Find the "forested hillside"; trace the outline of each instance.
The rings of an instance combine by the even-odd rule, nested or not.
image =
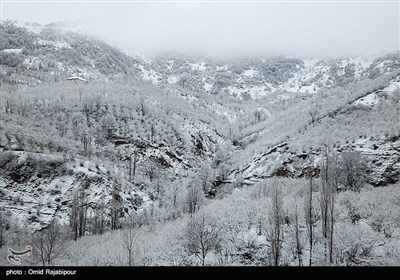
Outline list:
[[[221,60],[170,55],[148,58],[129,55],[97,39],[53,25],[1,21],[0,29],[0,251],[6,252],[7,245],[21,248],[29,242],[35,251],[28,264],[46,265],[309,265],[388,265],[397,264],[400,259],[398,239],[399,230],[398,187],[400,175],[400,57],[398,53],[369,57],[327,59],[286,57]],[[40,243],[52,232],[58,252],[41,258]],[[88,251],[94,253],[83,260],[80,256]],[[2,265],[8,264],[4,256],[0,261]]]

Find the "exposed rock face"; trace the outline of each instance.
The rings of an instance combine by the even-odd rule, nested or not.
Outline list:
[[[25,228],[30,232],[37,231],[48,225],[51,220],[56,217],[63,223],[68,223],[70,213],[73,190],[84,186],[86,194],[87,216],[88,220],[92,219],[96,211],[100,206],[104,207],[104,212],[108,214],[112,196],[112,187],[115,182],[115,177],[105,165],[99,166],[87,161],[81,161],[43,154],[23,152],[10,152],[0,153],[0,175],[1,197],[0,206],[10,215],[9,219],[18,226]],[[120,178],[117,183],[119,192],[120,213],[121,219],[135,212],[149,204],[149,199],[146,193],[142,191],[135,185]],[[110,222],[105,216],[105,226]]]
[[[382,186],[395,183],[400,180],[400,141],[395,137],[383,139],[361,139],[353,143],[335,149],[339,156],[343,151],[352,151],[359,152],[367,163],[368,171],[366,175],[366,179],[368,183],[374,186]],[[232,174],[233,175],[242,172],[244,179],[250,182],[254,182],[260,179],[274,176],[283,177],[305,177],[307,168],[310,163],[310,153],[305,153],[295,154],[288,151],[287,147],[287,143],[283,143],[270,149],[240,171]],[[314,164],[315,175],[318,176],[322,158],[319,150],[311,152]]]

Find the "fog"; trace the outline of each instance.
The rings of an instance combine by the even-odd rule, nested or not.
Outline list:
[[[78,3],[68,2],[40,2],[24,3],[2,2],[2,18],[45,24],[61,21],[78,21],[85,20],[83,23],[90,34],[97,36],[115,46],[127,51],[148,55],[170,52],[191,55],[203,55],[217,57],[269,56],[280,55],[307,56],[320,56],[368,55],[399,50],[399,2],[311,2],[217,3],[201,3],[197,2],[176,3],[168,2],[162,3],[84,2]]]

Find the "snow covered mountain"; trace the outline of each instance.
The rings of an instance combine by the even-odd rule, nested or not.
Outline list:
[[[259,99],[280,92],[280,98],[286,98],[294,94],[313,94],[323,89],[346,85],[366,78],[370,78],[389,73],[400,66],[399,56],[395,54],[390,54],[373,57],[349,57],[333,59],[311,59],[289,58],[285,57],[264,59],[251,59],[221,62],[208,59],[181,58],[172,56],[160,57],[150,60],[139,66],[141,78],[155,83],[179,84],[194,91],[203,91],[214,94],[225,93],[241,99]]]
[[[353,153],[359,155],[368,166],[365,181],[374,186],[382,186],[400,181],[400,57],[398,53],[365,58],[351,57],[332,59],[305,59],[289,57],[242,59],[226,61],[170,55],[148,58],[138,55],[129,55],[97,39],[89,37],[80,30],[62,23],[43,26],[32,23],[1,21],[0,26],[0,80],[1,84],[0,163],[1,206],[18,227],[29,221],[31,232],[44,228],[53,217],[59,217],[67,224],[73,204],[73,194],[85,187],[88,224],[87,232],[92,233],[99,208],[108,213],[117,205],[121,224],[133,217],[138,224],[156,219],[172,220],[188,210],[188,205],[182,202],[197,186],[209,198],[222,195],[235,187],[251,185],[270,177],[304,177],[311,164],[319,174],[324,150],[328,146],[341,155]],[[71,75],[87,79],[87,84],[65,80]],[[111,227],[111,219],[108,215],[104,222],[106,227]],[[116,203],[115,184],[119,192]]]

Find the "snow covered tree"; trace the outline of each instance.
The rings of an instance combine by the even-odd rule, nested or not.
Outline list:
[[[201,186],[196,182],[192,181],[187,190],[186,199],[186,208],[188,213],[192,216],[195,212],[199,210],[202,203],[203,203],[204,195]]]
[[[212,186],[212,182],[214,178],[213,170],[210,165],[206,163],[202,163],[199,168],[197,176],[201,183],[202,188],[204,193],[205,193],[209,192]]]
[[[49,226],[41,231],[36,232],[32,237],[32,253],[34,258],[40,261],[41,265],[46,266],[52,265],[53,261],[59,257],[63,254],[66,248],[66,243],[68,239],[68,232],[61,226],[57,220],[53,220],[49,225]]]
[[[325,260],[327,257],[326,251],[328,248],[329,256],[329,260],[332,264],[333,260],[333,247],[334,225],[335,222],[334,215],[336,192],[338,187],[338,183],[340,176],[339,163],[336,154],[333,153],[329,147],[326,147],[323,164],[321,167],[321,182],[320,195],[321,215],[322,231],[324,239],[325,251]]]
[[[189,253],[194,254],[200,261],[203,266],[205,265],[205,260],[208,253],[215,249],[219,245],[221,241],[221,228],[218,221],[214,218],[208,214],[203,211],[197,214],[190,219],[185,229],[185,233],[186,247]]]
[[[366,162],[362,155],[358,152],[343,152],[342,155],[342,165],[344,182],[345,189],[347,189],[358,192],[362,189],[365,184],[366,180],[366,176],[367,168]]]
[[[87,206],[86,191],[90,185],[90,181],[85,181],[82,185],[77,188],[73,190],[71,204],[70,225],[72,228],[75,242],[79,237],[81,237],[85,234],[87,217]]]
[[[121,245],[126,254],[126,256],[128,260],[128,266],[137,265],[136,260],[137,253],[138,247],[138,243],[137,245],[138,239],[138,234],[134,226],[135,226],[134,220],[128,218],[128,221],[125,228],[121,232]]]
[[[116,180],[114,180],[112,188],[111,197],[111,207],[110,211],[111,221],[111,230],[115,230],[118,229],[119,225],[120,205],[120,200],[121,198],[119,192],[118,184]]]
[[[6,242],[6,230],[8,226],[8,222],[5,218],[3,213],[3,209],[0,209],[0,249]]]
[[[314,176],[312,168],[313,165],[311,161],[308,167],[307,175],[309,182],[304,201],[305,218],[308,237],[309,245],[309,266],[312,266],[313,247],[315,240],[314,231],[315,233],[315,228],[318,217],[314,204],[313,194],[314,190]]]
[[[301,223],[299,214],[299,207],[298,202],[296,197],[291,203],[292,206],[289,211],[290,219],[292,222],[290,223],[291,231],[291,241],[293,253],[293,256],[297,259],[298,263],[298,266],[303,266],[303,258],[304,248],[301,236],[301,228],[300,230]]]
[[[284,240],[283,231],[283,220],[284,216],[283,211],[283,196],[281,188],[275,182],[273,186],[272,193],[272,202],[271,209],[269,213],[269,218],[270,232],[269,236],[270,244],[270,253],[272,262],[274,266],[279,266],[280,262],[282,248],[282,244]]]
[[[135,150],[134,152],[130,154],[129,161],[129,180],[131,181],[135,178],[136,174],[137,165],[138,157],[138,150]]]

